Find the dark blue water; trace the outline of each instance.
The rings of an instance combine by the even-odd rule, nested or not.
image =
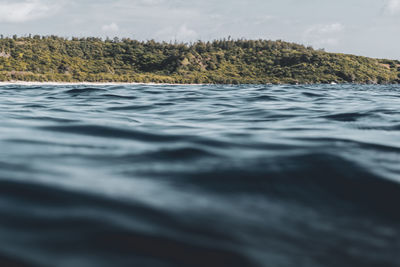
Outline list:
[[[289,267],[296,266],[317,267],[400,266],[400,86],[323,85],[305,86],[173,86],[140,85],[122,86],[9,86],[0,86],[0,266],[68,266],[211,267]]]

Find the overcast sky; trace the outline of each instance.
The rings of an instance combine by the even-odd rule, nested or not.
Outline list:
[[[71,0],[0,0],[0,32],[6,35],[42,34],[43,35],[54,34],[67,37],[76,36],[112,36],[128,37],[143,40],[152,39],[169,41],[174,40],[182,41],[207,40],[226,37],[256,39],[260,38],[273,40],[280,39],[310,45],[316,48],[324,48],[328,51],[341,52],[376,57],[400,59],[400,0],[219,0]]]

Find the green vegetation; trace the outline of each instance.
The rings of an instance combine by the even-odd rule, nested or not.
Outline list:
[[[332,82],[343,83],[400,83],[400,62],[395,60],[384,60],[344,54],[330,53],[296,44],[279,41],[255,40],[218,40],[211,42],[197,42],[192,44],[170,43],[150,41],[144,42],[128,39],[102,40],[98,38],[76,38],[68,39],[55,36],[37,36],[5,38],[1,35],[0,44],[0,81],[31,81],[94,82],[148,82],[171,83],[226,83],[230,84],[249,83],[328,83]]]

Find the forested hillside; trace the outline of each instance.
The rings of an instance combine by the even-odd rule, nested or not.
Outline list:
[[[400,62],[395,60],[384,60],[343,54],[329,53],[301,45],[279,41],[255,40],[218,40],[211,42],[197,42],[192,44],[145,42],[128,39],[102,40],[98,38],[77,38],[67,39],[55,36],[43,37],[39,36],[19,37],[8,38],[0,37],[0,81],[16,80],[25,81],[57,81],[76,82],[80,81],[99,82],[150,82],[173,83],[326,83],[334,82],[341,83],[347,82],[364,83],[400,83]]]

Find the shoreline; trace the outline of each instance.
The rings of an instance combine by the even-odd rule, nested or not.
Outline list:
[[[329,53],[322,50],[316,50],[309,46],[281,41],[240,39],[234,40],[221,39],[207,42],[198,41],[193,43],[173,43],[150,41],[141,41],[129,39],[110,41],[97,38],[87,37],[69,39],[52,35],[53,36],[16,37],[0,39],[0,80],[3,84],[85,86],[104,86],[121,85],[134,86],[140,84],[182,86],[209,84],[225,84],[229,85],[250,84],[327,84],[331,83],[346,84],[350,83],[363,84],[400,84],[400,60],[371,58],[339,53]]]
[[[287,83],[272,84],[274,83],[246,84],[224,84],[202,83],[156,83],[148,82],[150,83],[130,82],[59,82],[53,81],[43,82],[39,82],[31,81],[33,82],[21,81],[0,81],[0,87],[3,86],[17,85],[24,86],[36,86],[47,85],[62,86],[60,85],[69,86],[109,86],[132,85],[151,85],[155,86],[159,85],[166,86],[193,86],[216,85],[229,85],[233,86],[244,85],[279,85],[283,86],[288,85],[345,85],[399,85],[399,83],[392,83],[382,84],[376,83],[378,84],[368,83],[299,83],[295,84]]]
[[[186,86],[191,85],[211,85],[209,84],[189,84],[167,83],[149,83],[127,82],[50,82],[37,82],[15,81],[0,81],[0,86],[17,85],[27,86],[44,85],[67,85],[65,86],[72,85],[70,86],[77,85],[83,85],[104,86],[109,86],[128,85],[182,85]]]

